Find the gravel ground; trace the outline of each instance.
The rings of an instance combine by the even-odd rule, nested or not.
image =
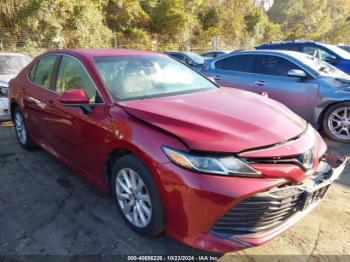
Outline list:
[[[11,123],[0,123],[0,255],[120,255],[128,255],[132,254],[149,255],[185,254],[212,255],[208,253],[190,248],[164,235],[151,239],[136,234],[128,228],[117,211],[111,198],[97,189],[82,178],[74,173],[47,153],[41,150],[27,152],[18,145]],[[330,189],[325,198],[316,209],[282,235],[262,246],[231,253],[220,256],[221,261],[231,261],[237,259],[251,261],[264,259],[268,261],[270,257],[265,255],[277,255],[284,259],[306,261],[310,260],[309,255],[321,255],[314,258],[326,260],[333,257],[339,260],[350,261],[350,256],[327,257],[330,255],[350,255],[350,169],[348,166],[340,178]],[[350,145],[340,144],[327,140],[328,145],[341,151],[350,156]],[[284,255],[300,255],[286,257]]]

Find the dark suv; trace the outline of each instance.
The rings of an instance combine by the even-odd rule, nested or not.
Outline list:
[[[350,74],[350,53],[337,46],[311,41],[288,41],[284,42],[275,42],[263,44],[255,48],[258,49],[274,49],[295,51],[302,52],[314,56],[331,64],[341,70],[349,74]]]

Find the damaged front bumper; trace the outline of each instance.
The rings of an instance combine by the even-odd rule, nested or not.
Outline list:
[[[246,247],[260,245],[273,238],[278,235],[298,221],[313,209],[320,201],[324,196],[332,182],[338,178],[345,168],[347,160],[342,154],[334,152],[329,152],[321,160],[318,168],[314,174],[301,183],[293,183],[282,185],[260,193],[245,199],[231,209],[212,226],[211,232],[214,236],[242,244]]]

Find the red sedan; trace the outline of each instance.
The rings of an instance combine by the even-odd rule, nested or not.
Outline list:
[[[197,248],[223,252],[242,249],[264,243],[288,228],[316,206],[334,180],[343,170],[346,161],[340,157],[326,155],[326,145],[317,132],[303,120],[278,102],[252,93],[229,88],[221,88],[189,67],[165,55],[146,51],[107,49],[101,50],[64,50],[49,52],[38,57],[10,82],[9,92],[11,113],[19,143],[27,150],[39,146],[55,156],[81,175],[103,190],[112,192],[116,203],[127,224],[136,231],[145,235],[154,236],[166,231],[170,236]]]

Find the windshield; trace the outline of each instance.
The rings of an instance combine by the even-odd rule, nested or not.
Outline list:
[[[311,68],[316,71],[322,76],[326,76],[336,78],[349,79],[350,81],[350,76],[344,72],[336,68],[328,63],[321,60],[315,57],[308,55],[306,55],[299,53],[294,54],[300,57],[298,58],[305,64]]]
[[[201,56],[201,55],[194,53],[190,52],[186,52],[186,55],[192,59],[195,63],[199,64],[203,64],[205,60],[204,57]]]
[[[340,56],[342,58],[348,60],[350,60],[350,53],[348,51],[342,50],[344,49],[337,47],[339,46],[324,44],[324,46],[328,48],[328,49],[332,51],[336,54]]]
[[[164,96],[217,88],[218,87],[200,74],[179,62],[165,55],[133,55],[131,56],[99,57],[94,59],[98,71],[110,92],[117,100],[125,100],[138,99],[150,97]]]
[[[0,74],[18,74],[31,60],[31,58],[27,56],[17,55],[0,55]]]

